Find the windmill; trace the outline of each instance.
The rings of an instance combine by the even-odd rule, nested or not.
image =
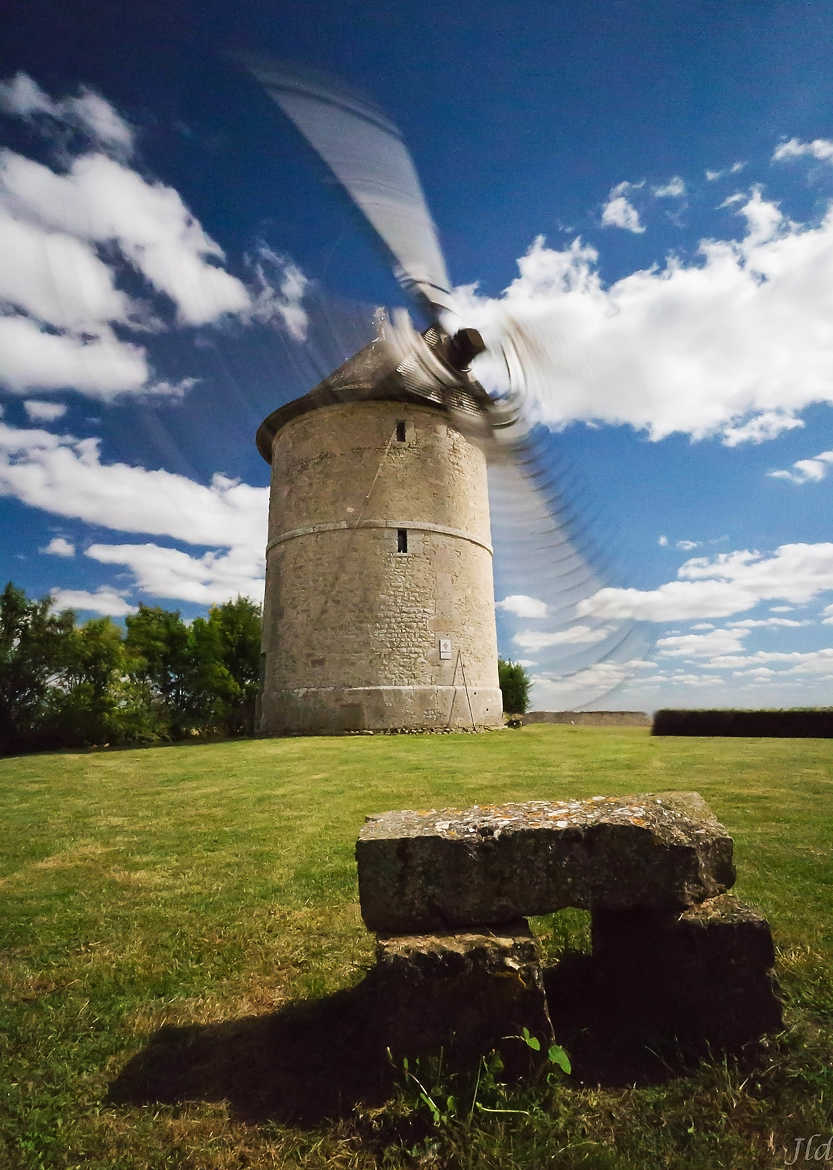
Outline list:
[[[518,566],[533,547],[537,589],[547,591],[548,637],[563,644],[560,674],[580,677],[589,663],[618,663],[634,655],[633,627],[580,615],[580,604],[602,584],[579,537],[573,506],[546,459],[536,434],[530,371],[536,368],[535,344],[516,322],[508,322],[498,343],[488,347],[479,331],[458,320],[444,259],[413,162],[396,126],[369,102],[334,85],[250,59],[245,65],[312,146],[382,242],[401,286],[428,325],[418,330],[404,310],[377,320],[377,337],[307,394],[273,411],[258,429],[257,447],[272,467],[264,624],[261,732],[270,733],[498,725],[501,719],[492,568],[489,485]],[[490,395],[470,371],[476,359],[498,361],[506,381],[503,394]],[[594,699],[623,680],[622,669],[593,676]]]

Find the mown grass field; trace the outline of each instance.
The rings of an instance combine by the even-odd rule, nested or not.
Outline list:
[[[653,739],[643,730],[540,726],[479,736],[369,737],[270,740],[0,760],[1,1165],[23,1170],[58,1167],[122,1168],[363,1167],[386,1165],[742,1168],[786,1165],[799,1138],[833,1131],[833,742],[823,740]],[[359,1100],[368,1072],[342,1034],[352,992],[372,962],[373,942],[360,921],[352,846],[365,813],[400,807],[426,807],[664,789],[698,789],[735,838],[739,896],[763,909],[772,924],[785,1000],[785,1031],[754,1052],[714,1059],[654,1083],[597,1085],[574,1078],[507,1091],[496,1103],[525,1112],[488,1114],[462,1106],[435,1127],[422,1114],[411,1085],[394,1082],[390,1099]],[[564,939],[581,943],[581,916],[569,913],[539,925],[553,958]]]

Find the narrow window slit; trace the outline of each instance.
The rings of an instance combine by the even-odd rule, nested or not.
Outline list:
[[[406,441],[406,420],[397,420],[396,425],[396,441],[402,443]]]
[[[397,529],[397,551],[400,553],[407,553],[408,549],[408,535],[406,529]]]

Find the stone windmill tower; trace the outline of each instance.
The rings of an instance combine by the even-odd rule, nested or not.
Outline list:
[[[468,360],[483,347],[478,334],[466,329],[451,339],[435,327],[420,338],[425,354],[447,373],[445,392],[426,393],[391,337],[382,335],[307,394],[272,412],[259,428],[256,444],[272,468],[263,635],[264,671],[260,729],[265,734],[394,728],[473,727],[499,724],[503,710],[498,679],[486,458],[462,420],[480,414],[485,393],[467,372]]]

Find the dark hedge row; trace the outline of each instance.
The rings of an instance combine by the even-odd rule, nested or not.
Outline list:
[[[651,735],[702,736],[734,736],[753,737],[826,738],[833,737],[833,708],[797,708],[768,710],[702,709],[661,709],[654,714]]]

